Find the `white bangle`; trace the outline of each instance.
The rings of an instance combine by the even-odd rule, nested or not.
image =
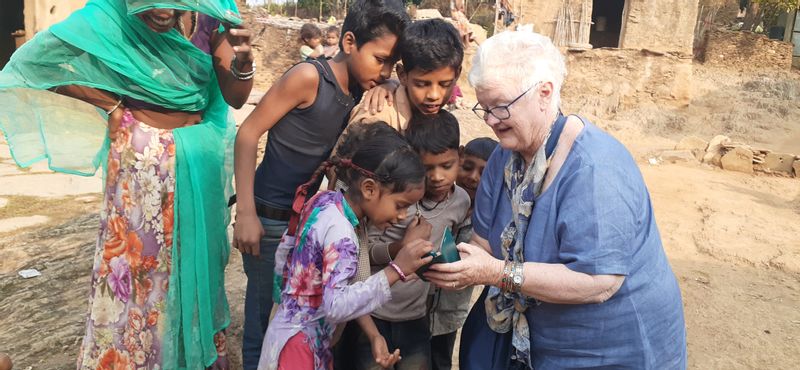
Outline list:
[[[121,98],[110,110],[106,112],[108,116],[109,115],[110,115],[120,107],[123,101]]]

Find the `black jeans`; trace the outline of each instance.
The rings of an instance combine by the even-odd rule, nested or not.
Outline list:
[[[457,331],[451,333],[434,336],[430,340],[432,370],[451,370],[452,366],[452,359],[455,341],[457,336]]]

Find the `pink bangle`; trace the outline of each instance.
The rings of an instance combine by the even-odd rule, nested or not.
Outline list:
[[[394,261],[390,261],[389,264],[398,274],[400,278],[401,281],[406,282],[407,278],[406,276],[401,269]]]

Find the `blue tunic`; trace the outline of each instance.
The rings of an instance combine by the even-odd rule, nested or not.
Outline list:
[[[593,368],[679,369],[686,368],[686,340],[683,310],[679,288],[663,249],[646,186],[635,161],[622,144],[585,120],[585,127],[575,141],[568,157],[551,184],[536,200],[530,225],[525,236],[524,261],[565,264],[571,270],[595,275],[606,274],[625,275],[625,280],[618,292],[602,304],[571,305],[543,303],[527,310],[534,369]],[[511,206],[502,172],[511,152],[498,147],[488,161],[479,186],[473,217],[474,233],[488,240],[495,257],[501,258],[500,234],[511,218]],[[495,334],[487,325],[482,299],[473,308],[462,333],[461,358],[462,369],[508,369],[508,335]]]

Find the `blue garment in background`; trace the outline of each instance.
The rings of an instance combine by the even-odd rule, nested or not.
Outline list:
[[[601,304],[566,305],[545,303],[527,310],[534,368],[538,370],[572,368],[680,369],[686,368],[686,341],[682,302],[678,285],[663,249],[646,186],[635,161],[621,143],[586,121],[585,126],[575,141],[568,157],[550,186],[537,198],[529,228],[525,237],[525,262],[564,263],[571,270],[595,275],[602,274],[625,275],[625,282],[612,298]],[[511,218],[511,206],[503,179],[503,171],[511,152],[498,147],[487,163],[477,192],[473,220],[474,233],[488,240],[495,257],[501,258],[500,234]],[[483,300],[479,300],[470,315],[462,333],[461,352],[462,370],[506,368],[510,337],[493,333],[486,323]]]

